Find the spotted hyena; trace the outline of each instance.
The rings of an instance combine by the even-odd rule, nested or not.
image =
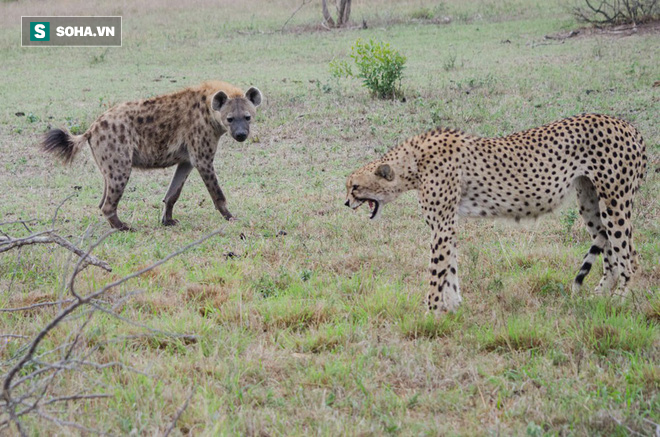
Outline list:
[[[461,302],[457,269],[456,230],[457,216],[527,218],[540,216],[559,207],[571,187],[575,188],[581,215],[592,238],[592,245],[574,282],[574,290],[578,290],[599,254],[603,254],[604,272],[596,291],[602,293],[619,286],[624,291],[636,268],[637,254],[633,247],[631,218],[634,198],[645,172],[647,159],[643,139],[637,129],[627,122],[607,115],[583,114],[540,127],[498,138],[482,138],[451,129],[438,129],[413,137],[390,151],[381,158],[353,172],[347,180],[347,206],[355,209],[367,202],[372,208],[371,218],[378,218],[384,205],[394,200],[405,191],[416,190],[425,219],[432,231],[430,269],[430,287],[427,299],[428,308],[436,313],[456,310]]]
[[[172,218],[172,211],[187,178],[194,167],[198,170],[210,194],[216,208],[228,220],[233,218],[226,206],[226,201],[214,171],[213,162],[220,137],[228,131],[235,140],[241,142],[247,139],[251,122],[262,99],[261,92],[253,86],[245,92],[227,83],[216,81],[211,81],[173,93],[143,100],[119,104],[101,115],[84,134],[76,136],[62,129],[53,129],[46,134],[42,144],[43,149],[54,154],[66,163],[70,163],[85,143],[89,145],[96,163],[104,178],[104,190],[99,206],[112,227],[123,231],[130,228],[118,218],[117,207],[130,176],[132,168],[151,169],[178,165],[164,199],[165,207],[161,222],[167,227],[178,222]]]

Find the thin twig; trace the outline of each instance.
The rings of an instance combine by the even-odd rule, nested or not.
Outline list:
[[[87,399],[109,398],[113,395],[105,394],[80,394],[76,395],[64,396],[52,398],[41,404],[43,406],[58,402],[64,402]]]
[[[631,434],[639,436],[644,437],[644,434],[642,434],[632,429],[626,425],[621,421],[614,416],[613,414],[609,413],[608,414],[618,425],[623,427],[627,429]]]
[[[189,340],[197,340],[198,336],[186,334],[176,334],[160,330],[124,317],[92,302],[89,303],[96,309],[117,319],[126,323],[149,331],[154,334],[157,334],[169,337],[186,339]]]
[[[34,234],[24,238],[16,239],[0,237],[0,253],[7,251],[16,247],[20,247],[25,245],[42,244],[48,244],[55,243],[67,249],[80,257],[86,254],[84,251],[78,248],[67,240],[52,231],[45,231],[38,234]],[[112,270],[108,263],[97,258],[91,254],[87,254],[85,263],[85,265],[90,264],[100,267],[109,272],[113,271]]]
[[[299,7],[295,10],[292,14],[284,23],[281,29],[280,28],[280,32],[283,32],[286,26],[290,21],[309,1],[310,0],[303,0]]]
[[[22,307],[10,308],[0,308],[0,312],[13,312],[24,311],[33,309],[45,306],[50,306],[64,304],[74,302],[74,299],[68,299],[64,300],[49,302],[44,302]]]
[[[7,289],[7,295],[10,296],[11,294],[11,290],[15,280],[17,273],[19,270],[21,266],[22,260],[22,250],[20,247],[17,251],[17,254],[16,265],[13,270],[11,279]],[[3,235],[7,235],[5,234],[3,233]]]
[[[37,414],[41,417],[54,423],[62,427],[67,427],[79,429],[79,430],[100,435],[109,435],[108,433],[81,425],[75,422],[65,421],[49,415],[40,410],[37,410]]]
[[[15,363],[4,376],[0,392],[0,403],[6,414],[0,422],[0,430],[8,427],[21,436],[28,434],[21,423],[21,418],[31,414],[51,422],[61,427],[75,428],[86,433],[106,434],[102,431],[87,427],[79,423],[67,421],[52,415],[58,408],[50,407],[65,402],[112,397],[107,394],[88,394],[80,393],[53,397],[51,388],[61,373],[80,370],[85,365],[99,370],[116,366],[145,375],[149,375],[120,362],[98,363],[89,359],[101,346],[102,342],[96,342],[95,346],[82,348],[83,335],[94,314],[99,311],[109,314],[122,321],[149,331],[149,336],[160,335],[187,340],[196,340],[198,336],[165,332],[123,317],[108,309],[112,300],[104,299],[104,294],[138,276],[150,271],[195,246],[221,233],[223,229],[208,234],[147,267],[112,282],[86,295],[77,293],[75,287],[78,274],[90,263],[110,271],[109,265],[90,254],[113,232],[103,235],[85,252],[56,233],[54,228],[60,208],[72,195],[57,206],[51,222],[52,229],[35,233],[23,238],[13,238],[5,232],[0,233],[0,252],[31,244],[57,243],[78,257],[73,270],[63,282],[71,298],[37,303],[17,308],[0,309],[0,312],[10,312],[27,311],[38,308],[59,306],[59,313],[27,343],[21,346],[5,364]],[[68,333],[62,344],[44,351],[38,351],[43,341],[50,332],[63,323],[75,320],[81,317],[86,320]],[[193,394],[192,390],[186,401],[177,412],[165,436],[169,434],[187,407]],[[29,338],[18,334],[1,334],[0,338]],[[27,375],[21,375],[29,363],[33,366]],[[81,244],[88,236],[89,227],[81,241]],[[21,223],[29,230],[26,223]]]
[[[51,230],[55,230],[55,224],[59,211],[64,204],[65,203],[73,197],[76,196],[76,193],[73,193],[61,201],[56,208],[53,215],[51,222]]]
[[[187,398],[183,404],[177,411],[176,415],[175,416],[163,435],[163,437],[167,437],[172,431],[175,427],[177,422],[187,407],[194,393],[194,390],[191,390],[191,391]]]
[[[39,219],[31,219],[29,220],[19,220],[3,222],[0,223],[0,226],[3,226],[15,224],[23,224],[21,225],[29,224],[33,224],[38,223]],[[30,232],[32,231],[27,230]]]
[[[109,290],[122,284],[129,280],[153,269],[191,248],[222,232],[222,228],[199,239],[174,252],[150,266],[119,279],[84,297],[75,293],[74,288],[75,278],[89,258],[90,254],[110,233],[105,234],[80,257],[70,279],[68,289],[77,299],[73,304],[64,309],[54,318],[37,334],[23,358],[8,372],[3,382],[2,391],[2,397],[6,403],[6,407],[10,416],[10,420],[16,425],[20,434],[25,435],[15,412],[16,400],[11,397],[11,389],[17,385],[12,383],[13,379],[26,363],[33,360],[34,355],[39,345],[48,333],[78,308],[87,304],[92,304],[99,309],[103,308],[92,301]],[[63,421],[49,416],[40,410],[36,410],[40,416],[64,426],[70,426],[90,432],[99,432],[75,423]],[[88,319],[79,330],[65,355],[65,360],[69,360],[72,351],[80,337],[80,333],[89,319]],[[55,369],[54,374],[50,376],[50,381],[58,371],[58,366],[50,365],[47,369]],[[42,397],[50,383],[47,382],[44,390],[39,398]],[[31,406],[36,409],[39,399]]]

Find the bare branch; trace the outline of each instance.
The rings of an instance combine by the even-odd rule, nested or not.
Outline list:
[[[629,432],[633,435],[644,437],[644,434],[642,434],[632,429],[626,425],[620,420],[616,418],[613,414],[609,413],[609,415],[619,426],[623,427]]]
[[[92,255],[86,253],[62,237],[52,231],[45,231],[40,233],[31,235],[27,237],[16,239],[4,237],[0,237],[0,253],[7,251],[16,247],[20,247],[25,245],[42,244],[48,244],[55,243],[67,249],[80,257],[85,256],[85,262],[84,266],[91,264],[100,267],[109,272],[113,271],[112,270],[108,263],[99,259]]]
[[[2,309],[3,312],[22,311],[57,305],[66,305],[31,341],[20,359],[5,375],[0,396],[9,417],[0,423],[0,429],[14,425],[19,435],[27,435],[20,422],[20,417],[29,414],[34,414],[59,426],[73,428],[90,433],[105,434],[101,431],[86,427],[78,423],[62,420],[43,410],[44,406],[84,399],[93,399],[111,397],[105,394],[81,394],[47,397],[52,383],[61,372],[78,370],[82,366],[89,366],[98,370],[116,366],[149,376],[142,372],[118,362],[98,363],[88,360],[89,356],[99,348],[98,344],[90,350],[86,349],[82,354],[77,352],[84,330],[94,314],[99,310],[120,320],[146,330],[150,333],[188,340],[196,340],[197,336],[184,334],[174,334],[155,329],[123,317],[106,308],[110,303],[99,299],[108,291],[119,286],[136,277],[152,270],[193,247],[222,232],[222,229],[206,235],[147,267],[114,281],[95,291],[86,295],[77,294],[74,287],[77,276],[94,258],[90,253],[107,238],[112,232],[107,233],[99,238],[86,252],[76,248],[78,252],[72,250],[79,258],[67,283],[66,288],[73,298],[50,302],[44,302],[18,308]],[[38,347],[47,335],[56,327],[62,323],[71,321],[80,316],[87,318],[82,324],[69,333],[63,344],[42,353],[37,354]],[[8,245],[20,240],[24,244],[36,235],[32,235],[26,238],[0,242],[0,248],[5,249]],[[49,231],[45,231],[35,236],[41,239],[56,236],[55,242],[61,245],[60,237]],[[11,394],[20,385],[29,381],[32,385],[16,397]],[[42,361],[43,357],[50,355],[59,350],[62,358],[53,362]],[[178,411],[171,428],[171,430],[187,406],[193,392]],[[35,366],[29,374],[16,378],[19,373],[29,362]],[[2,338],[27,338],[16,334],[3,334]],[[20,412],[17,407],[24,407]],[[73,247],[71,243],[61,239]]]
[[[41,417],[58,425],[61,427],[66,427],[79,429],[79,430],[100,435],[110,435],[102,431],[87,427],[86,427],[75,422],[65,421],[58,418],[52,416],[40,410],[37,410],[37,414]]]
[[[77,194],[73,193],[61,201],[56,208],[53,215],[51,222],[51,230],[55,229],[55,224],[59,211],[64,204],[65,203]]]
[[[635,25],[642,21],[647,21],[656,18],[660,15],[660,9],[657,8],[658,4],[658,0],[583,0],[586,4],[586,8],[578,7],[573,8],[574,13],[578,19],[592,24],[598,27],[602,25],[631,24]]]
[[[163,435],[163,437],[167,437],[172,431],[175,427],[177,422],[187,407],[194,393],[193,389],[191,391],[187,398],[183,404],[177,411],[176,415],[175,416]]]
[[[197,340],[199,336],[184,334],[175,334],[160,330],[138,322],[132,320],[124,317],[116,313],[94,303],[90,301],[90,304],[96,309],[109,315],[126,323],[149,331],[154,334],[164,335],[168,337],[179,338],[187,340]]]
[[[113,395],[105,394],[78,394],[76,395],[64,396],[52,398],[41,404],[44,405],[43,406],[58,402],[64,402],[87,399],[109,398]]]
[[[30,310],[41,307],[47,306],[51,306],[70,303],[75,301],[72,299],[68,299],[64,300],[49,302],[44,302],[22,307],[10,308],[0,308],[0,312],[14,312]],[[26,339],[27,337],[22,336]]]
[[[38,219],[31,219],[29,220],[19,220],[3,222],[0,222],[0,227],[3,226],[15,224],[21,224],[24,226],[27,224],[33,224],[38,223]],[[32,232],[28,229],[27,228],[28,232]]]
[[[284,23],[281,29],[280,28],[280,32],[283,32],[286,26],[290,21],[310,0],[303,0],[299,7],[294,11],[291,15]]]

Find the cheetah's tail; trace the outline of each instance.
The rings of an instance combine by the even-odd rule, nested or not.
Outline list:
[[[74,158],[88,139],[87,134],[80,135],[76,136],[63,129],[50,129],[44,136],[41,146],[42,150],[43,150],[54,155],[66,164],[70,164]]]

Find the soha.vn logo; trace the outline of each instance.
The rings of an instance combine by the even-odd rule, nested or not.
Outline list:
[[[59,37],[67,36],[66,37],[76,36],[95,37],[99,36],[102,37],[106,37],[115,36],[115,27],[101,26],[92,27],[90,26],[58,26],[56,29],[56,35]]]
[[[30,22],[30,41],[50,41],[50,22]]]
[[[111,26],[57,26],[54,33],[59,37],[71,37],[75,36],[92,37],[115,37],[115,27]],[[50,22],[30,22],[30,41],[50,41]]]

